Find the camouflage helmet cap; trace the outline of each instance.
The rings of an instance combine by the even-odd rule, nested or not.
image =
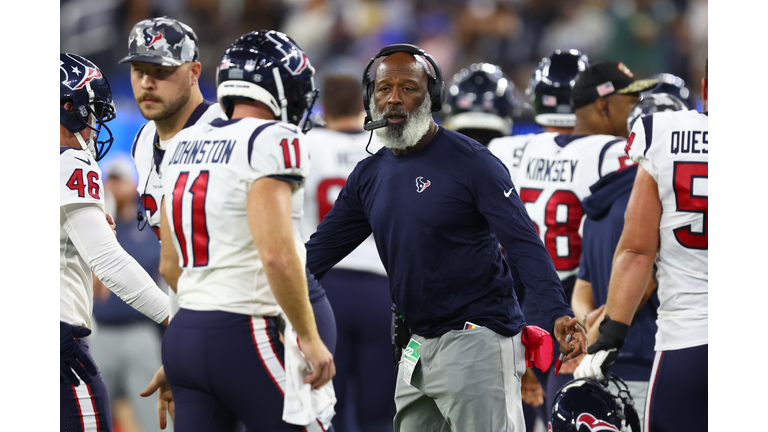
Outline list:
[[[118,63],[135,62],[143,62],[156,64],[164,66],[179,66],[187,62],[196,62],[199,58],[198,38],[191,27],[174,19],[165,16],[141,21],[134,26],[129,36],[129,54]]]

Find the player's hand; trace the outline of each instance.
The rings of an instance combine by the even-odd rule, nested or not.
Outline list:
[[[572,359],[586,352],[588,344],[586,333],[584,328],[580,325],[575,317],[565,316],[561,316],[555,323],[554,330],[555,336],[561,346],[559,348],[561,353],[566,355],[564,362]],[[570,342],[566,342],[566,338],[570,334],[571,336]]]
[[[106,219],[115,236],[117,235],[116,230],[116,224],[113,217],[110,213],[106,213]]]
[[[583,354],[569,361],[564,362],[561,367],[559,374],[574,374],[575,371],[585,357],[587,355]]]
[[[611,348],[606,350],[600,350],[592,354],[588,354],[574,372],[574,378],[594,378],[601,381],[605,379],[605,374],[613,364],[618,356],[619,350],[615,348]]]
[[[165,429],[167,425],[167,414],[170,414],[171,420],[175,422],[175,404],[171,390],[171,389],[165,377],[164,366],[161,366],[154,376],[152,380],[144,391],[139,394],[143,397],[147,397],[159,390],[157,408],[158,410],[159,424],[160,429]]]
[[[606,305],[604,304],[599,307],[589,312],[587,315],[584,323],[585,329],[589,337],[590,331],[594,326],[599,325],[603,318]],[[589,338],[589,340],[597,340],[594,338]]]
[[[332,379],[336,375],[334,359],[332,355],[319,337],[312,340],[303,340],[299,337],[299,346],[304,355],[311,365],[311,374],[304,379],[304,383],[310,383],[314,389],[318,389]]]
[[[629,325],[611,320],[607,314],[603,320],[599,327],[599,335],[597,339],[593,344],[589,346],[588,354],[579,366],[574,373],[575,378],[583,378],[592,377],[603,381],[607,372],[617,359],[619,354],[619,350],[623,345],[629,330]]]
[[[541,406],[544,402],[545,393],[542,387],[531,368],[526,368],[526,372],[521,379],[521,394],[523,402],[532,406],[535,407]]]
[[[75,339],[84,337],[90,335],[92,330],[82,327],[76,326],[60,321],[60,374],[65,380],[75,386],[79,386],[80,382],[77,376],[87,384],[91,384],[93,377],[99,373],[95,365],[85,352],[81,348]]]

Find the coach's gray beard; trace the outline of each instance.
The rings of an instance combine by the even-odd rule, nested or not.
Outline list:
[[[433,120],[431,113],[431,101],[429,97],[425,97],[424,101],[413,113],[409,113],[402,110],[406,116],[406,120],[401,124],[390,124],[384,128],[376,129],[376,135],[385,147],[393,149],[403,150],[409,147],[416,145],[420,139],[426,135]],[[399,110],[390,105],[384,112],[380,112],[376,107],[372,97],[369,108],[374,121],[380,120],[388,113]]]

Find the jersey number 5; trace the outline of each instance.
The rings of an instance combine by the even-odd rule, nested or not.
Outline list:
[[[676,239],[683,246],[690,249],[708,249],[708,220],[707,216],[708,206],[708,162],[674,162],[674,181],[673,185],[678,212],[698,213],[703,215],[702,232],[694,232],[691,224],[673,230]],[[697,188],[695,183],[697,179],[701,182]]]
[[[197,178],[192,182],[188,192],[192,195],[191,214],[191,234],[189,238],[192,244],[193,267],[208,266],[209,252],[209,237],[206,224],[205,202],[209,177],[209,171],[201,171]],[[181,172],[176,182],[172,194],[172,219],[175,233],[180,247],[183,263],[182,267],[187,267],[189,262],[187,247],[187,237],[183,230],[182,217],[182,208],[186,191],[186,185],[190,172]]]
[[[552,259],[556,270],[561,271],[573,270],[578,267],[582,248],[582,241],[579,232],[583,211],[580,200],[573,192],[565,190],[558,190],[553,193],[547,202],[545,210],[545,222],[547,230],[544,236],[544,244]],[[542,193],[542,189],[521,188],[519,194],[523,203],[536,201]],[[567,253],[561,253],[563,248],[558,248],[558,238],[566,239],[567,243]],[[558,208],[563,206],[566,213],[565,220],[557,221]],[[539,226],[534,222],[535,230],[539,233]]]

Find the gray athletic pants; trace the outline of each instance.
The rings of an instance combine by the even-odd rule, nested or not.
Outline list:
[[[521,378],[525,371],[524,348],[521,341],[521,334],[511,337],[505,337],[483,327],[466,330],[453,330],[437,338],[412,337],[421,344],[420,358],[414,370],[410,386],[403,379],[402,359],[399,367],[395,394],[396,414],[394,420],[394,432],[514,432],[525,431],[521,397]]]

